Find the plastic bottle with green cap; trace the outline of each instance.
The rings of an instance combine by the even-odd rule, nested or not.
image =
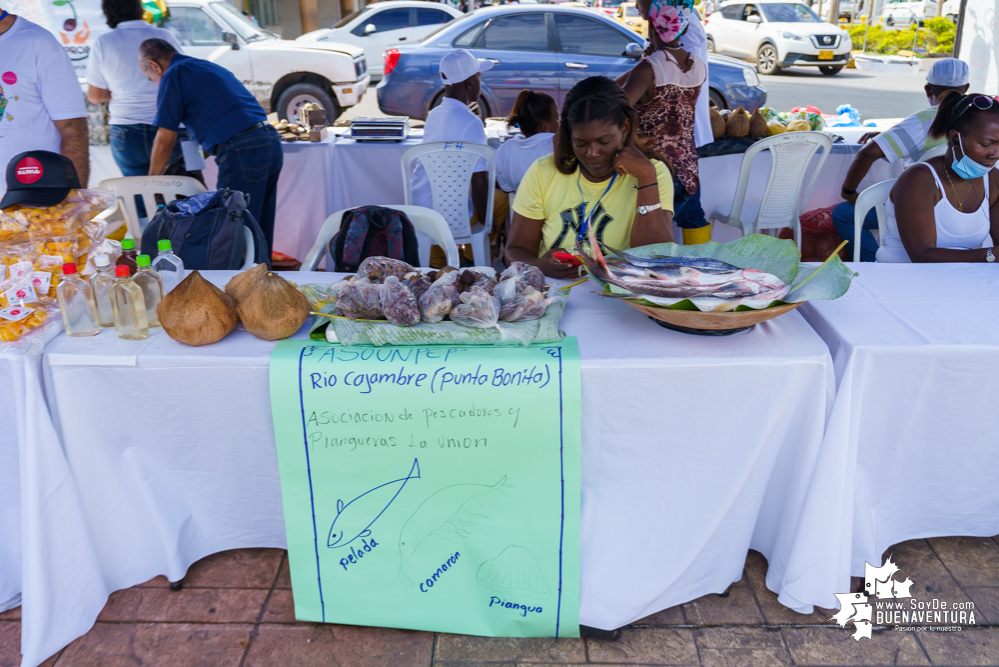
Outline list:
[[[173,253],[170,240],[166,239],[161,239],[157,241],[158,253],[151,266],[163,279],[165,291],[168,293],[185,278],[185,271],[183,262],[180,257]]]
[[[133,277],[134,283],[140,287],[145,302],[147,323],[149,327],[156,327],[161,326],[158,319],[157,306],[165,295],[164,281],[160,274],[151,268],[151,258],[147,255],[138,255],[136,259],[137,271]]]
[[[122,252],[116,262],[116,266],[126,266],[129,268],[130,276],[134,276],[137,270],[136,258],[137,254],[134,239],[126,238],[121,241]]]

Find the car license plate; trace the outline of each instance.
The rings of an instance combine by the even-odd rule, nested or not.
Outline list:
[[[818,60],[831,60],[834,56],[833,51],[829,50],[820,51],[818,55]]]

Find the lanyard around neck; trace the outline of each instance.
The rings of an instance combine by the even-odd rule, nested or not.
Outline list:
[[[4,10],[0,16],[0,21],[2,21],[9,15],[8,11]]]
[[[582,168],[580,165],[577,177],[577,186],[581,199],[581,222],[578,234],[578,239],[582,242],[588,230],[589,225],[592,221],[592,218],[598,209],[600,203],[604,197],[609,191],[613,185],[618,174],[614,173],[606,189],[600,196],[594,205],[589,217],[586,216],[586,202],[581,187],[581,182]]]

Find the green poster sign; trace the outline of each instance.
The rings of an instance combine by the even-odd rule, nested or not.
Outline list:
[[[296,617],[301,620],[509,637],[579,636],[580,384],[578,348],[573,337],[559,343],[526,347],[348,347],[297,340],[280,341],[271,357],[270,382]]]

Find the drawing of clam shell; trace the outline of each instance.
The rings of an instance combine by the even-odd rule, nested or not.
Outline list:
[[[483,587],[510,595],[543,599],[551,596],[552,591],[543,574],[542,569],[533,553],[527,548],[517,545],[509,545],[497,556],[482,563],[477,571],[476,580]]]

